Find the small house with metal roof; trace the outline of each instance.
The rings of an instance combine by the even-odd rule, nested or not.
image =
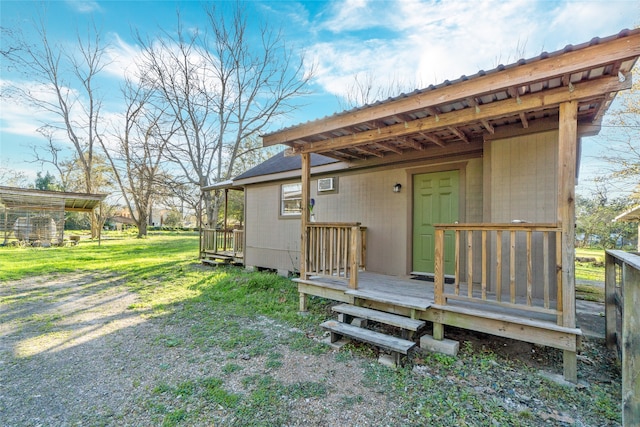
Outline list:
[[[432,324],[432,331],[419,339],[428,348],[444,345],[446,327],[453,326],[563,349],[565,379],[577,381],[577,354],[581,330],[576,317],[574,264],[575,188],[578,176],[582,137],[598,134],[605,113],[618,92],[631,88],[631,71],[640,55],[640,30],[636,29],[548,53],[400,96],[273,132],[262,136],[264,147],[283,145],[287,150],[233,180],[226,187],[243,189],[245,201],[245,228],[241,239],[244,265],[296,272],[301,311],[306,311],[308,295],[325,297],[350,306],[393,314]],[[332,324],[325,326],[337,335],[348,333]]]

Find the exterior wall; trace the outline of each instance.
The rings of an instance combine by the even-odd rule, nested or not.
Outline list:
[[[485,168],[489,168],[491,172],[487,178],[484,223],[509,223],[515,220],[520,220],[532,223],[544,223],[553,224],[557,223],[558,155],[558,131],[552,131],[492,141],[485,143]],[[542,297],[542,236],[534,234],[532,243],[533,265],[534,297]],[[522,263],[527,259],[523,243],[525,236],[518,236],[516,259],[518,274],[516,278],[518,295],[522,296],[526,294],[526,268]],[[551,237],[550,264],[551,295],[555,295],[555,252],[554,239]],[[491,242],[490,278],[495,278],[496,270],[495,243]],[[503,260],[502,283],[509,283],[509,276],[507,254],[503,249]],[[508,248],[508,233],[505,233],[503,247]],[[495,280],[489,280],[491,285]],[[507,286],[502,287],[506,291]]]
[[[290,271],[298,271],[300,263],[300,218],[283,218],[279,217],[280,207],[280,187],[282,183],[297,181],[282,181],[276,183],[246,186],[245,191],[245,265],[249,267],[260,267]]]
[[[406,275],[411,271],[412,255],[411,251],[412,215],[412,175],[456,169],[460,170],[460,210],[461,221],[481,222],[483,202],[482,194],[483,163],[480,157],[445,163],[435,163],[427,164],[423,162],[393,167],[381,167],[367,170],[347,171],[324,176],[337,178],[337,192],[317,193],[317,175],[311,178],[311,197],[315,199],[314,213],[318,222],[358,222],[367,227],[367,270],[390,275]],[[271,268],[291,271],[299,269],[300,220],[279,217],[281,184],[294,181],[279,181],[268,184],[248,185],[245,190],[246,203],[245,262],[247,266]],[[401,191],[395,194],[392,189],[397,182],[402,185]]]
[[[489,168],[491,169],[491,203],[490,207],[491,217],[487,218],[488,222],[505,223],[515,220],[522,220],[535,223],[555,223],[557,218],[557,189],[558,135],[557,131],[553,131],[493,141],[488,144],[491,151]]]

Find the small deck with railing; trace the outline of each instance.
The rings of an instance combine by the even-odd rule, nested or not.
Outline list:
[[[433,323],[433,337],[437,340],[444,339],[444,325],[457,327],[552,347],[564,350],[566,359],[575,354],[582,331],[573,324],[564,324],[563,303],[568,296],[574,297],[574,288],[563,285],[561,276],[562,258],[560,249],[561,231],[558,226],[545,224],[450,224],[436,226],[435,243],[435,274],[398,277],[366,272],[366,229],[359,224],[309,223],[303,236],[304,264],[299,278],[294,280],[298,285],[301,311],[306,311],[307,295],[314,295],[354,305],[396,314]],[[453,274],[445,275],[444,255],[447,244],[454,245],[455,256]],[[425,280],[430,275],[434,281]]]
[[[242,264],[244,259],[244,231],[235,229],[231,230],[217,229],[203,229],[201,233],[200,250],[200,261],[207,264],[227,263],[232,264]]]

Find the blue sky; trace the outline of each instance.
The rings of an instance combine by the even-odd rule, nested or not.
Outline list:
[[[559,50],[568,44],[584,43],[594,37],[603,37],[640,25],[640,1],[571,1],[501,0],[381,1],[349,0],[327,2],[313,1],[248,2],[246,6],[251,20],[261,20],[283,28],[285,37],[290,45],[305,52],[305,58],[316,63],[317,73],[311,87],[313,93],[301,101],[301,107],[284,121],[273,123],[272,130],[329,115],[343,109],[340,100],[356,76],[373,75],[383,86],[393,79],[411,87],[423,87],[516,61],[521,57],[535,57],[543,51]],[[132,30],[155,37],[162,31],[172,31],[176,25],[176,11],[180,9],[181,19],[187,27],[206,28],[201,1],[58,1],[46,3],[2,0],[0,4],[1,26],[20,29],[28,36],[39,11],[43,10],[49,37],[57,43],[74,43],[77,32],[93,20],[111,45],[110,54],[113,61],[103,88],[107,94],[116,93],[127,66],[138,53]],[[32,177],[41,167],[33,162],[33,146],[44,142],[36,130],[47,117],[22,105],[0,99],[0,166],[27,171]],[[585,139],[581,173],[583,186],[598,171],[597,154],[600,148],[597,137]],[[0,84],[17,83],[25,86],[31,83],[8,71],[2,63]],[[114,107],[118,101],[106,99],[105,108]]]

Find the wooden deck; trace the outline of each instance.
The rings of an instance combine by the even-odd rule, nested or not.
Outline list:
[[[232,230],[202,229],[200,239],[200,258],[202,263],[214,265],[222,263],[227,264],[242,265],[244,262],[244,256],[243,252],[244,244],[244,234],[243,230]]]
[[[345,281],[322,277],[309,277],[305,279],[294,279],[299,287],[301,310],[306,310],[306,296],[312,295],[417,319],[505,337],[575,352],[577,349],[578,337],[583,334],[579,328],[570,328],[557,325],[557,316],[552,314],[463,300],[451,299],[440,305],[434,303],[434,282],[413,279],[409,277],[388,276],[369,272],[358,272],[358,289],[351,289]],[[454,286],[447,283],[445,290],[447,294],[453,294]]]

